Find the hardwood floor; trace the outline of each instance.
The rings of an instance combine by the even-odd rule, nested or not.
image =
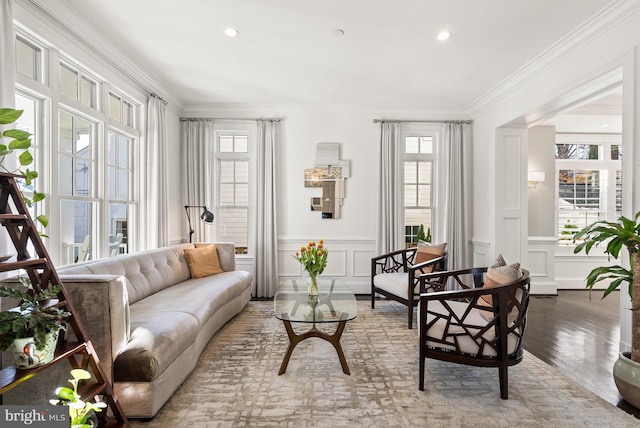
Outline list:
[[[594,292],[590,301],[588,290],[560,290],[557,296],[533,296],[530,301],[527,330],[525,334],[524,348],[537,357],[559,370],[565,375],[604,399],[640,419],[640,411],[622,400],[613,380],[612,369],[617,358],[620,333],[619,315],[620,311],[619,291],[602,300],[600,292]]]

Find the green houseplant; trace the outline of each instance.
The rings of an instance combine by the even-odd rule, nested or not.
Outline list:
[[[66,326],[64,320],[71,314],[61,309],[53,306],[47,306],[47,302],[56,298],[61,289],[61,285],[52,286],[39,292],[34,289],[28,278],[20,277],[20,281],[27,291],[9,287],[0,287],[0,298],[11,298],[19,301],[18,307],[0,312],[0,353],[14,346],[14,358],[18,353],[24,361],[16,360],[16,365],[20,368],[29,368],[44,364],[49,361],[43,361],[44,349],[53,342],[54,349],[59,330],[64,330]],[[15,342],[32,337],[31,341],[27,340],[24,345],[16,347]]]
[[[24,200],[28,207],[32,207],[34,203],[41,201],[45,198],[44,194],[34,190],[27,192],[27,190],[38,176],[38,172],[29,168],[32,164],[34,160],[30,151],[31,145],[31,134],[26,131],[14,128],[9,128],[0,132],[0,172],[23,175],[24,179],[22,191]],[[0,125],[6,126],[14,124],[20,117],[24,111],[8,108],[0,108]],[[34,219],[46,228],[48,224],[48,218],[44,215],[38,215]],[[8,156],[14,154],[16,157],[18,166],[14,163],[7,165],[8,160]]]
[[[621,216],[617,222],[599,221],[592,223],[574,235],[574,242],[582,240],[574,249],[574,253],[578,253],[584,250],[588,254],[593,247],[601,243],[606,243],[605,253],[618,260],[621,250],[626,247],[629,259],[629,269],[619,265],[596,267],[587,275],[586,286],[591,292],[595,285],[601,281],[611,281],[608,287],[604,292],[602,299],[626,282],[628,286],[628,292],[632,302],[631,310],[632,320],[632,344],[630,353],[621,352],[619,360],[614,368],[614,377],[619,390],[626,401],[640,408],[640,242],[640,211],[631,219]],[[628,379],[621,379],[622,374],[637,366],[637,372],[630,373],[637,385],[630,383]]]
[[[55,393],[58,399],[49,400],[52,405],[64,405],[69,407],[70,424],[72,428],[89,428],[95,426],[92,419],[95,412],[101,412],[103,408],[107,408],[107,404],[103,402],[86,402],[81,399],[81,395],[77,392],[80,382],[91,378],[91,374],[87,371],[82,369],[75,369],[71,370],[72,379],[68,381],[73,385],[73,389],[66,387],[60,387],[56,389]]]

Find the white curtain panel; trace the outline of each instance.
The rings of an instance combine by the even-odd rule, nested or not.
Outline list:
[[[183,169],[185,176],[185,196],[182,205],[206,206],[213,212],[212,200],[213,196],[212,188],[214,181],[213,167],[214,161],[214,136],[213,125],[212,121],[196,120],[181,121],[181,139],[183,146]],[[194,231],[193,242],[212,242],[213,228],[199,220],[202,208],[188,208],[191,219],[191,224]],[[188,231],[186,211],[183,215],[184,226],[188,236]]]
[[[145,176],[147,180],[144,213],[146,231],[146,248],[155,248],[169,245],[168,190],[167,157],[167,141],[166,108],[164,101],[154,95],[150,95],[148,100],[147,119],[147,130],[146,141],[147,147],[145,160],[146,170]]]
[[[404,222],[403,199],[403,150],[400,139],[400,122],[381,122],[380,159],[380,172],[378,208],[378,217],[377,254],[383,254],[404,248],[404,239],[403,228]]]
[[[441,164],[445,169],[445,180],[441,187],[444,197],[444,208],[442,213],[444,238],[447,243],[448,261],[448,270],[469,268],[468,242],[469,236],[469,200],[470,190],[469,186],[470,168],[469,156],[471,144],[471,124],[462,122],[447,122],[444,126],[443,149]]]
[[[15,36],[13,24],[13,0],[4,0],[0,2],[0,108],[12,108],[15,104],[15,77],[14,73],[15,67]],[[11,254],[15,252],[5,228],[0,229],[0,255]],[[0,278],[8,277],[8,273],[1,273]]]
[[[255,288],[254,297],[261,298],[265,297],[269,298],[274,296],[279,284],[278,262],[277,227],[276,184],[276,131],[277,121],[269,120],[258,120],[257,145],[257,192],[256,227],[256,254],[255,261],[256,267]]]

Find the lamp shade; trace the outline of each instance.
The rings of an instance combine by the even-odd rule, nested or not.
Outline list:
[[[205,207],[200,217],[201,220],[206,223],[212,223],[214,220],[214,214]]]

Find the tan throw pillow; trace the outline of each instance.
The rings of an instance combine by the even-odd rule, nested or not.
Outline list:
[[[200,278],[221,273],[223,272],[220,265],[215,244],[196,244],[196,249],[184,249],[185,258],[188,264],[192,278]]]
[[[414,265],[416,265],[436,258],[444,255],[447,243],[432,245],[428,243],[423,241],[419,241],[416,252],[416,255],[414,261]]]
[[[511,283],[523,277],[523,273],[520,267],[520,263],[513,263],[513,264],[501,266],[497,266],[493,265],[488,268],[484,284],[484,287],[493,287]],[[479,306],[483,306],[493,308],[493,301],[491,295],[483,295],[477,302]],[[481,311],[481,315],[488,320],[493,318],[493,312]],[[502,255],[498,257],[504,261]]]

